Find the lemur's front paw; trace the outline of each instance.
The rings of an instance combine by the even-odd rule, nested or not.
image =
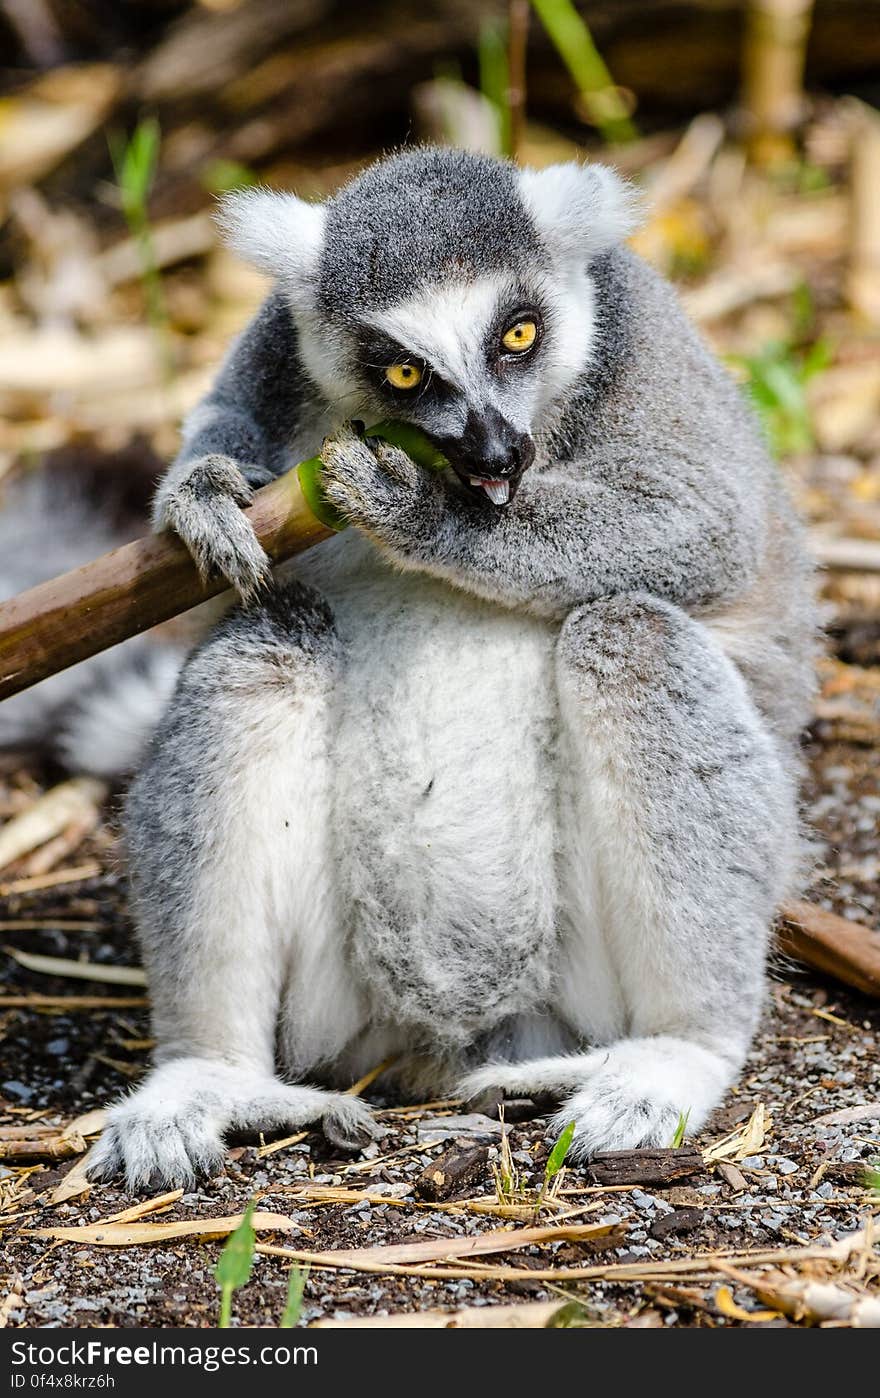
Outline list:
[[[388,543],[399,543],[425,520],[426,509],[434,494],[436,483],[402,450],[377,439],[364,439],[348,424],[325,440],[320,454],[324,465],[323,483],[326,494],[342,515],[358,526]]]
[[[689,1040],[659,1036],[625,1040],[584,1053],[512,1063],[493,1063],[471,1072],[458,1085],[459,1094],[468,1098],[494,1089],[505,1095],[534,1097],[548,1094],[565,1101],[552,1120],[550,1135],[555,1140],[572,1120],[576,1126],[570,1153],[573,1160],[586,1159],[600,1151],[671,1145],[680,1119],[686,1115],[689,1131],[698,1131],[719,1101],[736,1068],[735,1061]]]
[[[377,1123],[369,1106],[357,1098],[341,1093],[327,1093],[328,1105],[321,1118],[321,1126],[326,1139],[332,1144],[344,1150],[359,1150],[384,1133]]]
[[[218,1105],[190,1100],[177,1106],[171,1102],[164,1108],[158,1103],[145,1101],[139,1092],[110,1110],[107,1126],[90,1154],[87,1171],[89,1178],[96,1182],[109,1182],[120,1175],[131,1192],[152,1188],[190,1187],[199,1180],[213,1177],[223,1170],[225,1150],[219,1126]]]
[[[187,546],[204,580],[220,574],[232,585],[245,602],[252,600],[269,578],[270,562],[242,509],[253,501],[254,490],[233,460],[221,455],[208,455],[195,462],[183,479],[172,488],[161,502],[160,523],[174,531]]]
[[[129,1189],[190,1187],[199,1179],[213,1176],[222,1169],[225,1155],[224,1137],[230,1133],[285,1131],[320,1123],[329,1142],[345,1150],[358,1150],[382,1132],[365,1102],[346,1094],[283,1082],[262,1073],[216,1061],[196,1058],[173,1060],[155,1069],[134,1093],[110,1109],[107,1126],[89,1159],[88,1177],[105,1181],[122,1174]]]

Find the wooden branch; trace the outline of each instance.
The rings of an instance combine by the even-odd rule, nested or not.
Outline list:
[[[472,1181],[484,1170],[488,1157],[488,1146],[484,1144],[475,1145],[459,1142],[431,1162],[416,1179],[414,1187],[416,1195],[423,1200],[438,1201],[448,1199],[457,1191]]]
[[[117,643],[138,634],[229,588],[222,577],[204,584],[185,546],[168,533],[139,539],[59,577],[45,582],[0,604],[0,701]],[[334,532],[314,516],[304,497],[295,468],[260,490],[246,513],[272,562],[279,562],[320,542]]]
[[[0,604],[0,701],[111,646],[167,620],[228,589],[223,578],[203,582],[185,546],[168,533],[134,541],[60,577],[48,581]],[[258,492],[246,514],[269,558],[276,564],[320,542],[346,524],[322,493],[320,456],[303,461]],[[424,470],[444,470],[449,463],[430,439],[415,426],[388,419],[369,427],[368,434],[400,447]]]
[[[81,1136],[64,1134],[57,1132],[50,1137],[23,1135],[21,1139],[9,1139],[0,1141],[0,1161],[8,1161],[16,1164],[45,1160],[66,1160],[81,1154],[87,1145]]]
[[[689,1147],[676,1148],[640,1148],[631,1150],[597,1153],[586,1167],[594,1183],[601,1185],[644,1185],[657,1186],[671,1183],[679,1179],[706,1175],[706,1167],[700,1152]]]
[[[880,997],[880,934],[863,925],[838,916],[808,902],[794,901],[784,905],[780,912],[781,924],[777,937],[777,945],[782,952],[871,996]]]

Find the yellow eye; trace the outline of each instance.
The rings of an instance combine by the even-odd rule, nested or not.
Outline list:
[[[385,377],[388,383],[398,389],[406,390],[411,389],[418,385],[422,377],[422,372],[417,366],[408,362],[388,366],[385,371]]]
[[[508,329],[502,337],[502,343],[508,351],[521,352],[531,348],[537,338],[537,324],[531,320],[523,320],[517,322]]]

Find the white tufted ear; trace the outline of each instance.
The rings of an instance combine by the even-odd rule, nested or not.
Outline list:
[[[311,204],[291,194],[274,192],[266,189],[247,189],[224,196],[217,218],[225,241],[242,258],[280,281],[286,290],[299,300],[306,297],[316,270],[324,234],[325,210],[321,204]]]
[[[541,170],[521,170],[519,177],[523,199],[545,243],[565,261],[586,263],[612,246],[623,241],[639,222],[639,201],[635,190],[608,167],[598,164],[583,165],[570,163],[551,166]]]

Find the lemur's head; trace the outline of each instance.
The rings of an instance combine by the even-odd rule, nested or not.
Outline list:
[[[422,428],[443,450],[468,489],[485,500],[506,504],[534,456],[534,437],[548,411],[589,363],[595,333],[590,262],[625,236],[634,223],[632,191],[603,166],[558,165],[541,171],[519,170],[507,162],[454,150],[422,148],[397,154],[370,167],[324,204],[310,204],[292,195],[259,190],[233,194],[224,203],[222,221],[233,248],[278,280],[290,302],[299,331],[304,365],[325,396],[346,417],[406,419]]]

